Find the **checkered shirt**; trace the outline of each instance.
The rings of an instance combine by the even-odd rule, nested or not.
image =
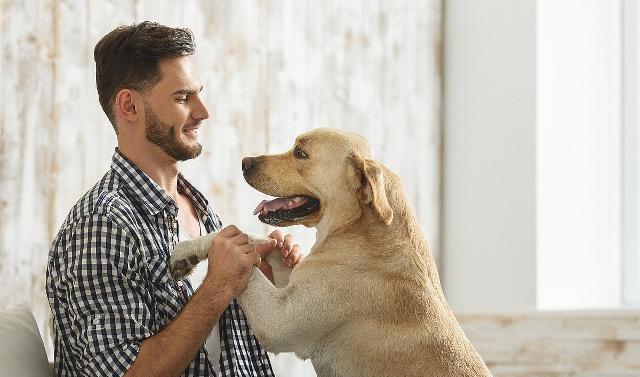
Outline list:
[[[49,255],[46,280],[46,290],[52,312],[55,343],[55,371],[57,376],[122,376],[136,359],[142,341],[163,329],[180,311],[193,293],[193,289],[189,281],[177,282],[171,277],[169,264],[170,254],[178,235],[177,204],[165,191],[116,149],[111,168],[99,182],[77,202],[67,217],[53,242]],[[273,376],[269,358],[256,339],[246,320],[242,310],[235,298],[223,313],[219,321],[221,351],[220,360],[210,360],[203,344],[194,359],[184,372],[182,376],[216,376],[211,363],[218,361],[222,376]],[[179,174],[177,187],[192,200],[207,232],[221,229],[222,224],[218,216],[212,212],[205,197]]]

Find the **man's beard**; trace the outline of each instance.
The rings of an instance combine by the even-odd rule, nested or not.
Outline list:
[[[145,132],[147,140],[161,148],[169,156],[178,161],[183,161],[195,158],[199,156],[202,150],[201,144],[197,143],[191,146],[181,141],[176,131],[176,126],[171,126],[167,123],[160,121],[155,113],[148,104],[145,104]]]

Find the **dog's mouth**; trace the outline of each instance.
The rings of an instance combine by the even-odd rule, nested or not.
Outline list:
[[[263,200],[254,211],[254,215],[258,215],[258,219],[262,222],[267,224],[277,226],[286,223],[296,222],[316,212],[320,209],[320,204],[319,200],[313,197],[305,195],[293,195],[295,196],[282,197],[271,200]]]

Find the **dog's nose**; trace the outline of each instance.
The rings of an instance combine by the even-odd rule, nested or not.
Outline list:
[[[255,163],[255,158],[251,157],[246,157],[242,159],[242,168],[243,172],[246,172],[250,170],[254,167]]]

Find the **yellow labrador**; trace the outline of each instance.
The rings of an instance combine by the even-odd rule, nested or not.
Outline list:
[[[316,129],[298,137],[292,149],[282,154],[245,158],[242,165],[245,180],[255,189],[277,198],[260,204],[255,211],[262,222],[276,226],[300,224],[317,228],[317,239],[308,256],[291,272],[278,263],[279,253],[272,253],[267,257],[274,269],[275,286],[256,268],[239,300],[259,341],[271,352],[295,352],[298,357],[311,360],[319,377],[426,376],[440,377],[491,376],[490,372],[459,326],[444,297],[435,264],[422,231],[409,205],[403,188],[397,176],[384,166],[373,160],[366,140],[358,135],[331,129]],[[212,234],[180,246],[174,253],[174,273],[184,276],[199,259],[205,259]]]

